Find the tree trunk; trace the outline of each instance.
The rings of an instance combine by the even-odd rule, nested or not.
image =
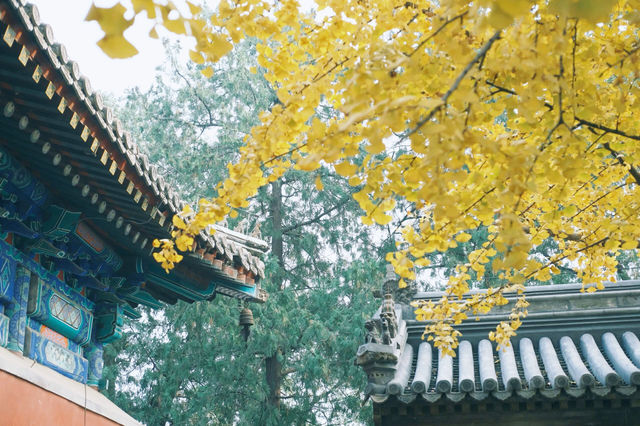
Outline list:
[[[283,236],[282,213],[282,189],[280,180],[271,184],[272,190],[270,205],[272,225],[273,232],[271,248],[273,254],[276,258],[281,268],[284,266],[283,247]],[[279,289],[282,290],[283,283],[280,277],[278,285]]]
[[[270,210],[273,234],[272,235],[271,250],[281,268],[284,267],[282,227],[282,189],[280,180],[271,184],[272,193],[270,203]],[[282,352],[279,348],[275,353],[265,359],[265,371],[267,384],[269,389],[268,404],[274,408],[279,408],[281,397],[282,365],[278,355],[282,356]],[[283,280],[281,274],[276,274],[278,282],[274,283],[281,291],[283,286]]]
[[[279,348],[274,354],[265,359],[265,366],[266,380],[269,388],[268,401],[269,406],[276,408],[280,407],[282,372],[282,365],[277,355],[282,352]]]

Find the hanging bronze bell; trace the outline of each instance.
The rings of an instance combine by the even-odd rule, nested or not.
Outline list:
[[[245,307],[241,310],[239,318],[239,324],[242,328],[241,333],[246,343],[250,333],[250,327],[254,325],[254,320],[253,315],[251,309]]]

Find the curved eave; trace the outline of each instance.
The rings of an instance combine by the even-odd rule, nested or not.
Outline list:
[[[150,259],[152,239],[169,237],[171,230],[171,218],[186,205],[165,182],[123,129],[121,124],[103,104],[100,96],[94,93],[88,80],[80,74],[77,64],[68,60],[63,46],[54,42],[50,27],[41,24],[36,6],[23,6],[16,1],[0,0],[0,109],[11,103],[12,114],[0,114],[0,143],[29,168],[65,206],[85,213],[85,220],[125,256],[143,256]],[[264,291],[252,289],[264,275],[264,263],[257,257],[269,248],[264,241],[215,226],[217,232],[198,236],[195,251],[185,257],[194,258],[205,271],[220,264],[220,271],[213,273],[220,282],[222,293],[235,297],[264,300]],[[178,295],[164,294],[167,300],[172,300]]]

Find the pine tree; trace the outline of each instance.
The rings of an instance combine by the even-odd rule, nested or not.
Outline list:
[[[312,175],[293,170],[262,190],[229,226],[239,226],[249,233],[257,227],[272,247],[266,259],[268,275],[263,284],[271,296],[265,305],[251,305],[256,323],[247,342],[242,338],[238,325],[239,307],[227,299],[210,303],[178,304],[156,312],[148,311],[140,322],[132,325],[125,338],[107,352],[108,395],[138,419],[149,424],[339,424],[365,422],[371,413],[361,405],[360,394],[365,379],[353,364],[354,351],[363,339],[362,325],[378,306],[372,294],[381,285],[384,257],[393,229],[362,230],[359,224],[360,211],[351,196],[353,189],[344,178],[325,168]],[[278,102],[262,77],[248,70],[255,65],[254,46],[247,42],[219,65],[211,79],[200,76],[197,67],[180,68],[170,56],[166,68],[150,90],[130,92],[119,112],[151,158],[188,200],[210,195],[214,183],[226,177],[226,163],[234,160],[235,152],[261,112]],[[318,111],[320,119],[332,112]]]

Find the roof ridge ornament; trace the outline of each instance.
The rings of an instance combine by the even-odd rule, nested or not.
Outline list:
[[[400,278],[395,272],[393,265],[387,263],[386,267],[386,271],[383,282],[382,289],[382,297],[386,296],[386,294],[390,294],[395,301],[400,304],[409,305],[414,296],[417,292],[417,288],[414,281],[409,282],[406,287],[402,288],[399,286]]]
[[[377,314],[372,318],[366,321],[365,326],[366,332],[364,344],[359,347],[355,363],[361,366],[366,372],[371,386],[367,387],[371,392],[375,392],[376,385],[386,385],[396,379],[403,383],[408,380],[407,363],[401,356],[406,346],[408,336],[406,323],[402,318],[402,310],[397,308],[394,298],[394,294],[397,290],[398,278],[392,267],[388,264],[382,288],[384,294],[381,306]]]

